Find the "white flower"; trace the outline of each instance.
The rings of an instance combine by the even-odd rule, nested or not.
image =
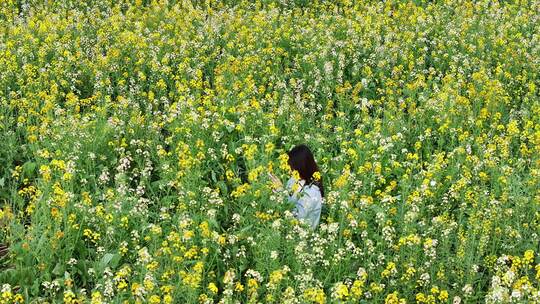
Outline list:
[[[324,71],[326,75],[330,75],[333,71],[333,66],[332,62],[328,61],[326,63],[325,61],[324,67]]]
[[[147,247],[142,247],[138,252],[139,258],[141,263],[149,263],[152,259],[152,258],[148,251]]]
[[[473,289],[471,285],[470,284],[466,284],[462,289],[462,291],[463,291],[465,295],[471,295],[473,291]]]
[[[234,281],[235,277],[235,273],[233,269],[228,269],[230,270],[227,270],[223,278],[223,283],[228,284],[232,283]]]
[[[70,259],[67,263],[72,266],[76,264],[77,264],[77,260],[73,258],[70,258]]]
[[[427,283],[427,281],[428,283],[430,279],[430,275],[427,273],[423,273],[420,277],[421,280]]]
[[[367,275],[367,273],[365,269],[366,268],[361,267],[357,270],[357,274],[358,278],[361,278]]]
[[[11,288],[10,284],[3,284],[1,289],[2,293],[4,293],[11,292]],[[47,288],[48,284],[48,282],[44,282],[41,284]]]

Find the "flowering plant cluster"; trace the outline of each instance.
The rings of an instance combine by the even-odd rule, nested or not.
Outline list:
[[[540,303],[540,13],[540,0],[460,1],[243,0],[239,1],[101,0],[1,0],[0,5],[0,243],[8,245],[7,254],[0,255],[0,303]],[[323,183],[325,211],[316,231],[294,218],[284,190],[278,192],[268,172],[283,180],[299,174],[288,167],[286,151],[300,142],[310,146],[321,169],[313,178]]]

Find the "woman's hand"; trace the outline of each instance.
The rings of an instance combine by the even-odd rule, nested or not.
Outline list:
[[[271,173],[268,173],[268,175],[271,180],[273,184],[275,189],[278,190],[279,190],[283,189],[283,185],[281,181],[276,176]]]

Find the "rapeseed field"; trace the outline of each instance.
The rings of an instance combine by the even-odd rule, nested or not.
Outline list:
[[[540,1],[476,1],[458,0],[436,1],[307,1],[297,0],[211,1],[1,0],[0,9],[0,244],[0,303],[540,303]],[[286,151],[303,142],[313,150],[325,189],[324,209],[315,231],[294,217],[284,191],[273,191],[268,172],[285,181],[291,175]]]

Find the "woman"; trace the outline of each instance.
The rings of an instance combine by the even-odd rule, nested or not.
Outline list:
[[[302,144],[295,147],[288,152],[288,163],[293,172],[297,171],[298,177],[293,176],[287,182],[286,187],[289,192],[289,202],[295,203],[295,208],[292,210],[295,217],[308,223],[314,230],[319,223],[324,193],[322,178],[312,153],[306,145]],[[283,188],[281,181],[275,176],[269,173],[270,177],[280,190]]]

